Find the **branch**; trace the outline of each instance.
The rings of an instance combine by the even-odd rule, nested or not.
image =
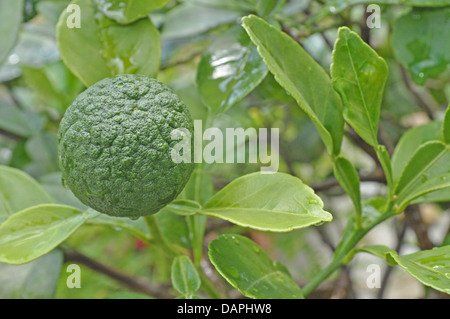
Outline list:
[[[412,82],[408,73],[402,65],[398,66],[400,67],[402,78],[407,88],[412,94],[418,103],[419,105],[426,113],[431,120],[434,120],[434,117],[432,103],[430,98],[424,95],[416,89],[416,88]]]
[[[311,189],[312,187],[315,192],[325,191],[332,188],[340,185],[336,178],[333,177],[321,182],[317,182],[310,185]],[[372,174],[370,175],[360,175],[359,177],[361,182],[375,182],[385,184],[386,180],[384,176],[379,174]]]
[[[142,278],[133,277],[119,270],[106,265],[99,262],[73,249],[63,249],[64,258],[64,262],[77,263],[81,264],[118,282],[132,291],[145,294],[154,297],[162,299],[174,298],[165,287],[151,285],[151,283]]]

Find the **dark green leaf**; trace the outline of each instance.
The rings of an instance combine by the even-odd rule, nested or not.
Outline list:
[[[338,39],[335,45],[333,53],[333,63],[331,67],[331,74],[333,82],[333,86],[340,95],[342,99],[344,108],[344,118],[363,139],[369,144],[375,147],[378,143],[377,137],[382,97],[384,88],[388,74],[388,67],[384,60],[354,32],[346,27],[341,27],[338,32]]]
[[[443,126],[443,134],[444,142],[448,145],[450,145],[450,106],[449,106],[446,111]]]
[[[238,235],[222,235],[209,244],[209,256],[211,261],[217,270],[230,284],[241,292],[245,296],[250,298],[267,299],[302,299],[303,295],[300,288],[286,271],[285,267],[280,267],[278,263],[273,262],[267,254],[255,243],[246,237]]]
[[[171,279],[173,287],[180,293],[185,296],[190,296],[194,294],[200,288],[201,282],[200,277],[194,265],[189,257],[184,255],[176,257],[172,263],[171,274]]]
[[[447,69],[450,63],[450,42],[443,39],[450,39],[450,7],[446,8],[426,9],[414,9],[397,19],[393,25],[392,44],[394,51],[396,57],[411,74],[414,81],[419,84],[423,84],[428,77],[435,77]]]
[[[250,40],[245,31],[239,26],[235,26],[227,32],[219,36],[215,40],[203,55],[198,69],[197,78],[197,82],[205,104],[209,105],[214,113],[226,111],[230,107],[248,94],[263,80],[267,73],[267,68],[258,53],[256,48]]]
[[[332,87],[330,78],[323,68],[297,43],[290,37],[256,16],[247,16],[242,19],[243,25],[251,39],[258,48],[259,53],[279,84],[294,97],[300,107],[304,110],[314,123],[329,153],[335,155],[339,154],[342,141],[344,124],[341,103],[339,97]]]
[[[356,220],[360,227],[361,223],[362,208],[361,204],[360,183],[359,177],[358,173],[353,165],[350,161],[340,155],[334,162],[334,173],[338,181],[345,191],[351,198],[355,208],[356,212]]]
[[[53,297],[59,277],[63,261],[63,256],[60,250],[56,249],[51,252],[29,263],[21,265],[14,265],[0,264],[0,298],[5,299],[48,299]]]
[[[323,210],[323,202],[310,187],[302,183],[300,179],[284,173],[262,174],[258,172],[246,175],[236,179],[229,184],[212,197],[198,213],[218,217],[241,226],[265,231],[284,232],[305,227],[332,220],[332,215]]]

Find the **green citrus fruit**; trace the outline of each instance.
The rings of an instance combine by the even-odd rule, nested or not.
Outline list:
[[[193,137],[193,127],[191,117],[187,107],[170,89],[158,80],[138,75],[120,75],[105,79],[93,85],[78,96],[67,110],[60,124],[58,135],[59,162],[62,173],[63,182],[81,202],[107,215],[135,218],[155,213],[174,199],[182,191],[193,170],[193,164],[183,162],[176,164],[172,159],[171,150],[179,141],[171,139],[171,132],[175,129],[188,129]]]

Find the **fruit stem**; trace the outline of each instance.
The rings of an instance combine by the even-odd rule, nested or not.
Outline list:
[[[154,215],[149,215],[144,217],[144,219],[150,232],[150,235],[153,241],[157,244],[161,245],[161,246],[166,253],[172,258],[177,257],[175,256],[179,255],[183,253],[180,251],[169,242],[168,241],[162,232],[157,219]]]

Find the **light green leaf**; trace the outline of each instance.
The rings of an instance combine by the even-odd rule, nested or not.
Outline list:
[[[88,87],[104,78],[119,74],[142,74],[151,77],[155,76],[159,68],[161,54],[159,33],[148,17],[127,25],[121,25],[105,17],[97,11],[91,0],[75,0],[71,2],[80,6],[81,13],[81,28],[68,28],[66,21],[72,13],[63,10],[57,25],[57,37],[58,45],[62,59],[69,69]]]
[[[48,203],[53,203],[53,200],[39,184],[35,180],[25,173],[17,169],[5,166],[0,166],[0,224],[9,216],[31,206]]]
[[[127,231],[136,237],[141,239],[145,241],[149,239],[150,235],[145,221],[141,218],[134,220],[124,217],[114,217],[104,214],[99,214],[90,218],[85,221],[85,224],[90,225],[100,225],[109,226],[117,230],[122,230],[122,229]]]
[[[385,175],[387,183],[389,195],[389,199],[392,200],[394,193],[393,195],[395,185],[394,182],[392,169],[392,165],[390,155],[385,146],[383,145],[377,145],[375,148],[377,156]]]
[[[393,250],[385,246],[373,245],[375,246],[367,246],[353,250],[347,258],[346,257],[348,263],[356,252],[367,252],[377,256],[386,260],[389,265],[398,265],[407,271],[412,276],[423,284],[445,293],[450,294],[450,245],[400,256]]]
[[[214,192],[214,187],[212,179],[210,175],[206,173],[203,169],[203,164],[197,164],[192,174],[181,195],[183,199],[193,200],[203,205],[213,196]]]
[[[201,282],[200,277],[193,263],[189,257],[184,255],[176,257],[173,261],[171,271],[171,279],[173,287],[180,293],[185,296],[190,296],[194,294],[200,288]]]
[[[149,1],[135,0],[130,0],[126,1],[120,0],[95,0],[97,4],[100,11],[107,17],[114,20],[119,23],[124,24],[128,24],[133,22],[139,19],[148,16],[152,12],[163,7],[170,0],[153,0]]]
[[[217,217],[229,221],[238,225],[264,231],[285,232],[332,220],[332,215],[323,210],[323,202],[310,187],[302,183],[300,179],[284,173],[264,174],[257,172],[236,179],[229,184],[212,197],[198,213]]]
[[[197,202],[196,201],[179,199],[173,201],[165,207],[162,209],[172,212],[172,213],[185,216],[186,215],[193,215],[195,214],[197,210],[201,209],[201,205]]]
[[[437,201],[435,191],[436,192],[440,193],[436,195],[441,196],[445,195],[446,197],[438,201],[445,201],[445,199],[450,200],[449,191],[450,193],[450,172],[439,176],[437,176],[424,182],[424,183],[410,192],[406,193],[402,193],[397,200],[399,207],[399,211],[404,209],[408,204],[414,200],[415,203],[419,203],[427,201]],[[433,195],[428,197],[427,198],[427,194]]]
[[[286,268],[277,262],[273,262],[267,254],[255,243],[244,236],[230,234],[232,235],[221,235],[209,244],[209,258],[217,270],[230,284],[241,292],[246,297],[258,299],[303,299],[303,295],[299,287],[288,273],[286,273]]]
[[[436,76],[445,71],[450,64],[450,42],[442,39],[450,39],[450,7],[445,8],[427,9],[414,9],[397,19],[393,24],[392,43],[395,56],[411,74],[414,81],[422,86],[427,78]]]
[[[17,38],[19,29],[22,22],[24,0],[2,0],[0,3],[0,35],[1,33],[0,42],[0,66],[3,61],[8,55],[14,46]]]
[[[161,35],[164,39],[181,39],[200,34],[209,30],[221,24],[233,22],[239,17],[239,13],[228,10],[192,5],[191,3],[188,3],[177,6],[166,14],[165,20]]]
[[[250,15],[242,19],[243,25],[254,44],[258,47],[258,51],[270,71],[281,86],[294,97],[299,105],[311,119],[316,127],[329,153],[335,155],[339,154],[342,141],[344,124],[341,103],[339,97],[332,87],[330,78],[323,68],[297,43],[290,37],[269,24],[260,18]]]
[[[12,215],[0,226],[0,262],[11,264],[24,264],[40,257],[49,252],[66,239],[85,222],[89,215],[73,207],[53,204],[45,204],[28,208]]]
[[[360,182],[358,173],[353,165],[350,161],[340,155],[334,162],[334,173],[338,181],[345,191],[350,197],[354,205],[356,212],[356,222],[360,227],[362,222],[361,220],[362,210],[360,188]]]
[[[213,113],[223,112],[250,93],[264,78],[267,73],[267,68],[258,53],[256,48],[250,40],[245,31],[240,26],[236,26],[223,34],[217,37],[203,55],[198,68],[197,77],[197,83],[204,102],[211,107]]]
[[[58,281],[63,261],[63,255],[60,250],[56,249],[51,252],[29,263],[21,265],[14,265],[0,264],[0,298],[5,299],[49,299],[53,297]]]
[[[437,183],[439,180],[443,183],[447,183],[445,179],[441,178],[450,172],[450,167],[448,164],[450,161],[450,147],[440,141],[431,141],[420,146],[411,158],[405,167],[396,185],[395,193],[398,197],[398,202],[406,198],[411,194],[415,194],[418,190],[421,194],[424,190],[423,188],[429,180],[433,179],[432,185],[431,189],[437,189]],[[398,209],[399,213],[404,206],[400,206]]]
[[[421,145],[434,140],[438,140],[441,131],[442,123],[433,121],[424,125],[418,126],[410,129],[403,134],[396,146],[392,158],[392,162],[393,178],[395,182],[397,182],[407,163]]]
[[[368,45],[357,34],[346,27],[340,27],[338,33],[338,38],[333,51],[333,62],[331,68],[331,74],[333,82],[333,86],[340,95],[342,99],[344,108],[344,118],[353,128],[357,134],[369,144],[374,147],[378,144],[377,136],[380,111],[384,88],[388,74],[388,68],[386,62]]]

